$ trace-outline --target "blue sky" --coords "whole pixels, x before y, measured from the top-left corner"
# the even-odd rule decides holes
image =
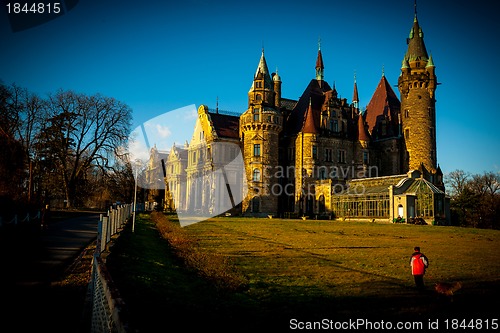
[[[325,66],[325,80],[335,85],[340,95],[352,100],[353,77],[356,72],[361,107],[367,105],[384,71],[389,83],[396,85],[414,14],[414,0],[361,1],[255,1],[249,2],[227,1],[156,1],[80,0],[74,8],[61,17],[24,31],[12,32],[5,12],[0,13],[0,40],[2,47],[0,66],[0,80],[7,84],[14,83],[42,95],[62,89],[91,94],[98,93],[116,98],[133,108],[134,127],[168,111],[191,105],[205,104],[214,109],[218,96],[220,109],[241,112],[247,108],[247,96],[263,46],[270,71],[278,70],[282,80],[282,96],[288,98],[298,98],[316,73],[314,69],[319,37]],[[500,52],[498,11],[488,1],[440,0],[418,0],[418,16],[427,48],[433,57],[440,85],[436,92],[438,162],[445,173],[458,169],[474,173],[487,171],[500,172],[499,135],[500,112],[497,100],[500,74],[498,59]]]

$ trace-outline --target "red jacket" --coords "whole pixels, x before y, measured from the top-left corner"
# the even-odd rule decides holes
[[[428,266],[429,262],[426,256],[423,254],[419,252],[414,252],[416,253],[413,253],[410,259],[410,263],[412,270],[412,275],[423,275],[425,274],[425,270]]]

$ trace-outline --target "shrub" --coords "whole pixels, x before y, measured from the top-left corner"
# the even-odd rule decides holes
[[[161,236],[166,239],[176,255],[183,261],[186,266],[196,271],[199,275],[213,283],[218,290],[225,291],[239,291],[247,288],[247,280],[241,273],[237,271],[228,258],[216,253],[203,251],[198,245],[195,239],[192,238],[177,224],[168,219],[166,215],[160,212],[152,212],[151,217],[157,228]]]

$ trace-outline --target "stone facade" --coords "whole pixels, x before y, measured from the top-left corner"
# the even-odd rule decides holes
[[[405,164],[409,170],[414,170],[419,169],[421,164],[431,173],[435,173],[437,169],[436,134],[435,107],[435,92],[437,84],[437,78],[435,72],[435,67],[431,56],[428,55],[423,40],[423,32],[419,24],[416,16],[408,40],[408,50],[404,57],[400,76],[398,80],[398,87],[401,98],[401,114],[406,153]]]
[[[435,108],[435,92],[437,81],[433,60],[426,52],[421,29],[415,16],[398,83],[401,101],[397,98],[386,77],[383,75],[366,109],[360,111],[356,79],[352,101],[339,97],[337,90],[326,83],[322,53],[319,48],[315,69],[316,74],[297,101],[281,97],[282,80],[278,73],[269,73],[263,49],[248,95],[248,107],[239,117],[210,112],[205,105],[198,109],[198,121],[191,142],[183,148],[176,147],[168,158],[167,167],[185,174],[185,178],[173,173],[168,174],[170,196],[184,202],[171,207],[193,211],[210,210],[222,196],[213,195],[219,187],[233,188],[230,198],[238,191],[242,204],[233,203],[233,212],[251,216],[309,216],[324,217],[359,216],[392,219],[395,213],[394,200],[396,193],[399,199],[408,194],[397,185],[403,179],[415,179],[413,170],[417,170],[420,177],[432,185],[421,187],[441,201],[434,201],[441,207],[444,194],[441,171],[437,163]],[[232,177],[242,177],[243,181],[229,184],[224,163],[229,163],[231,159],[214,160],[213,150],[216,143],[230,143],[241,151],[243,163],[242,170],[230,170]],[[215,163],[224,171],[224,177],[217,180],[203,176],[214,172]],[[179,191],[177,182],[184,179],[187,184],[185,192]],[[360,185],[369,192],[357,193]],[[435,210],[419,210],[427,213]],[[184,163],[178,162],[181,155]]]

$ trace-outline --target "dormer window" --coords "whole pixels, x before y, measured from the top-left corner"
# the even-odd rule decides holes
[[[262,88],[262,81],[256,81],[255,84],[255,88]]]

